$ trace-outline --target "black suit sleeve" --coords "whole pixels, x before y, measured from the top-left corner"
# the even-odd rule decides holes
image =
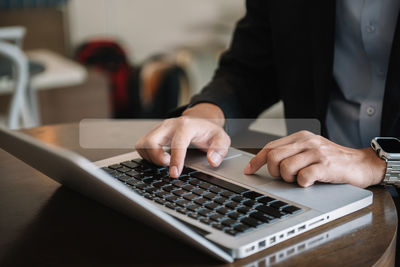
[[[279,92],[276,85],[276,77],[274,68],[273,49],[273,45],[271,39],[271,32],[268,15],[267,4],[267,0],[247,0],[246,5],[247,11],[246,16],[237,23],[230,48],[221,56],[218,68],[211,82],[198,94],[191,99],[190,106],[203,102],[208,102],[218,105],[223,111],[226,118],[255,118],[266,108],[279,101]]]

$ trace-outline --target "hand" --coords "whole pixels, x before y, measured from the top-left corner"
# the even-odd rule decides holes
[[[383,179],[385,172],[386,164],[383,160],[376,156],[375,152],[370,148],[358,149],[347,148],[334,143],[325,138],[306,131],[301,131],[286,137],[268,143],[249,163],[244,170],[245,174],[251,174],[257,171],[262,165],[267,164],[268,170],[271,175],[275,177],[281,176],[287,182],[297,182],[300,186],[305,187],[311,186],[317,181],[328,183],[341,183],[351,184],[363,188],[380,183]]]
[[[207,158],[210,165],[215,167],[219,166],[228,151],[230,144],[230,139],[222,127],[224,122],[222,111],[216,105],[204,103],[205,104],[199,104],[184,112],[181,117],[165,120],[154,128],[137,142],[135,147],[142,157],[158,165],[170,166],[170,176],[174,178],[179,177],[182,171],[187,148],[191,144],[200,149],[207,152]],[[164,146],[171,146],[171,154],[167,153],[163,149]]]

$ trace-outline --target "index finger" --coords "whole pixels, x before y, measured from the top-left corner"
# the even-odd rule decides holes
[[[170,171],[170,177],[175,178],[179,177],[182,171],[186,154],[187,149],[190,144],[193,137],[193,133],[189,131],[185,130],[181,130],[176,132],[172,140],[171,145]]]

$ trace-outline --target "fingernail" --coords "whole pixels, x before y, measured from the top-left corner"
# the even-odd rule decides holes
[[[175,178],[179,177],[178,176],[178,168],[176,166],[172,166],[171,168],[170,166],[170,176],[174,177]]]
[[[245,173],[250,173],[251,171],[251,167],[250,163],[248,163],[244,170]]]
[[[163,159],[162,160],[164,165],[167,166],[170,164],[170,156],[166,151],[163,155]]]
[[[222,156],[218,153],[213,151],[210,154],[210,160],[216,165],[220,164],[221,160],[222,160]]]

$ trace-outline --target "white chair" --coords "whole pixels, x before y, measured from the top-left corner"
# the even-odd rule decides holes
[[[13,88],[12,97],[7,120],[7,126],[12,129],[18,129],[24,127],[33,127],[39,125],[39,119],[36,95],[31,89],[29,85],[29,67],[27,58],[21,49],[22,40],[25,34],[25,29],[22,27],[5,27],[0,29],[0,53],[9,60],[13,66],[12,70],[13,82]]]

